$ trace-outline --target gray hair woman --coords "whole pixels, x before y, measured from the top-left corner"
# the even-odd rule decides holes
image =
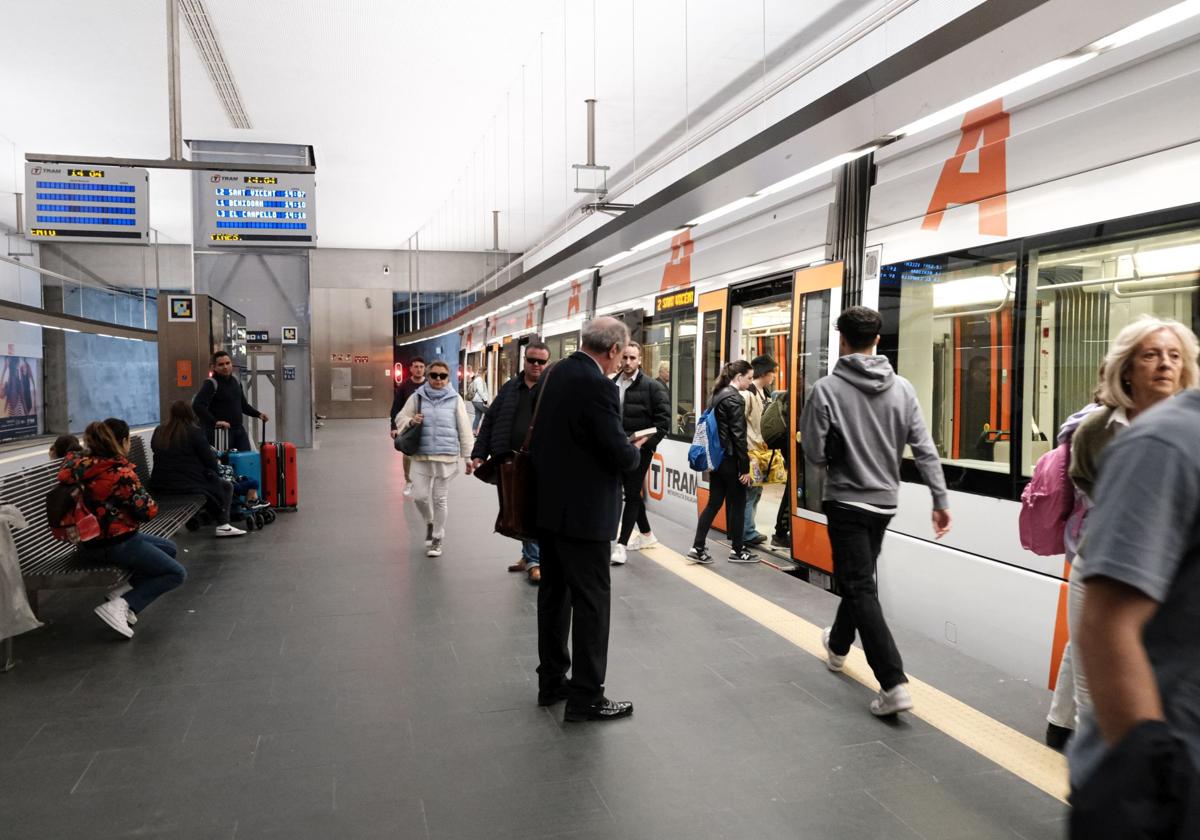
[[[1071,441],[1070,477],[1081,495],[1085,511],[1090,508],[1101,454],[1113,438],[1144,412],[1181,391],[1200,386],[1200,343],[1190,329],[1174,320],[1143,316],[1121,330],[1111,344],[1102,366],[1097,400],[1102,407],[1086,416],[1075,431]],[[1073,558],[1068,593],[1068,620],[1071,636],[1075,637],[1083,603],[1083,571],[1086,549],[1084,542],[1081,553]],[[1060,668],[1059,680],[1072,680],[1076,712],[1092,705],[1087,681],[1078,658],[1072,655],[1069,667]],[[1068,733],[1058,732],[1056,739],[1064,743]],[[1047,734],[1050,741],[1055,723],[1051,721],[1052,728]],[[1080,531],[1087,525],[1085,512]]]

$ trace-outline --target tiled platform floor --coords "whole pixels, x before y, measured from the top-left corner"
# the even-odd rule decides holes
[[[190,581],[145,612],[132,642],[120,641],[90,613],[100,593],[67,592],[45,601],[50,626],[18,639],[19,669],[0,678],[0,836],[7,838],[534,838],[973,838],[1058,838],[1064,834],[1065,806],[911,716],[891,725],[867,714],[868,691],[638,554],[615,572],[609,694],[636,701],[634,718],[609,724],[563,724],[561,707],[535,706],[535,589],[503,568],[516,557],[515,544],[490,533],[496,505],[492,489],[463,476],[452,484],[452,527],[441,559],[424,558],[418,515],[401,497],[402,472],[380,421],[331,421],[320,434],[319,449],[301,454],[302,508],[262,532],[231,542],[190,534],[181,540]],[[1046,693],[899,634],[910,671],[1032,736],[1040,735]],[[832,597],[766,567],[719,566],[714,569],[816,623],[832,616]],[[685,531],[655,518],[656,533],[677,550],[687,547]]]

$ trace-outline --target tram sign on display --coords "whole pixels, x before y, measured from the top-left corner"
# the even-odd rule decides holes
[[[25,215],[26,237],[33,241],[101,242],[110,243],[145,244],[149,241],[148,200],[148,170],[116,166],[80,166],[67,163],[46,163],[27,161],[25,167]]]
[[[691,287],[684,289],[672,291],[656,296],[655,301],[655,314],[663,314],[675,311],[690,309],[695,306],[695,287]]]
[[[208,172],[198,179],[201,243],[209,246],[316,247],[315,209],[315,177],[310,174],[262,173],[246,172]]]

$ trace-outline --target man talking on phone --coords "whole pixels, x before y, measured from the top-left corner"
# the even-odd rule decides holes
[[[610,560],[612,565],[623,565],[626,561],[627,549],[636,550],[657,544],[647,519],[644,496],[644,481],[657,445],[667,435],[671,414],[669,393],[662,383],[645,375],[641,369],[641,345],[631,341],[623,350],[620,369],[615,379],[618,388],[624,432],[630,437],[649,437],[642,447],[638,466],[622,475],[624,508],[617,542],[612,549]],[[635,522],[639,532],[631,538]]]

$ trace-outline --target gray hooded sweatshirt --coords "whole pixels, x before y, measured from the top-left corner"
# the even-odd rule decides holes
[[[828,469],[823,498],[828,501],[863,503],[880,507],[893,507],[897,505],[901,463],[905,445],[909,445],[922,477],[931,490],[935,510],[948,508],[948,496],[939,458],[926,427],[913,386],[894,372],[886,356],[853,354],[839,358],[831,375],[818,379],[800,417],[805,460]],[[831,426],[836,427],[845,441],[845,454],[832,464],[826,464],[826,445]]]

